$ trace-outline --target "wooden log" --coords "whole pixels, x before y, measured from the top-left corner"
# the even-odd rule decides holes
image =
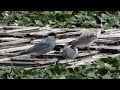
[[[68,38],[64,39],[60,39],[56,41],[57,44],[61,44],[61,43],[65,44],[72,41],[76,39],[77,38]]]
[[[7,42],[0,43],[0,46],[5,46],[14,45],[18,44],[27,43],[29,42],[30,44],[31,39],[20,39],[18,40]]]
[[[59,38],[62,39],[75,37],[79,37],[81,34],[81,32],[76,32],[72,33],[74,32],[68,32],[70,33],[62,34],[58,34]]]
[[[12,59],[18,58],[19,59],[23,59],[27,58],[25,59],[30,58],[32,57],[28,54],[24,55],[14,56],[2,58],[1,57],[0,62],[6,61],[10,61]]]
[[[120,51],[120,46],[90,46],[90,48],[93,48],[100,51],[102,53],[114,53],[112,54],[119,53]]]
[[[34,67],[30,66],[32,67],[25,67],[24,70],[31,71],[29,70],[40,69],[42,68],[43,69],[49,66],[50,65],[43,65],[45,66],[40,66]]]
[[[7,58],[2,58],[1,57],[0,62],[12,60],[11,59],[10,57],[5,57]]]
[[[2,53],[15,52],[19,51],[24,50],[33,46],[34,45],[26,45],[28,46],[16,47],[15,47],[7,49],[1,49],[0,51],[1,55]]]
[[[111,32],[109,33],[115,32],[119,32],[120,30],[120,29],[109,29],[105,30],[105,32],[106,33]]]
[[[25,28],[21,26],[3,26],[3,28],[2,26],[3,30],[9,30],[18,29]]]
[[[5,56],[9,57],[16,56],[16,53],[6,53],[2,52],[1,54],[0,52],[0,56]]]
[[[104,35],[99,36],[98,40],[99,39],[103,39],[112,40],[120,40],[120,35],[113,35],[115,36],[111,35],[105,35],[103,36]]]
[[[10,59],[14,61],[8,61],[0,62],[0,65],[5,66],[3,65],[10,66],[26,66],[24,67],[29,66],[41,66],[48,65],[50,63],[54,63],[59,60],[55,59],[49,60],[50,59],[46,60],[34,61],[25,62],[27,61],[25,60],[26,61],[21,60],[21,61],[17,59],[16,60],[14,59]]]
[[[23,38],[23,37],[35,37],[35,38],[45,38],[47,36],[47,34],[54,31],[56,34],[57,32],[60,33],[60,31],[59,32],[54,30],[54,29],[50,31],[47,31],[47,32],[44,30],[44,31],[38,31],[38,32],[35,32],[35,29],[34,32],[30,32],[31,30],[28,29],[22,29],[22,30],[17,29],[17,30],[12,30],[12,31],[10,30],[9,31],[7,30],[6,33],[2,33],[2,34],[0,34],[0,37],[18,37],[18,38]],[[66,33],[66,30],[65,33],[62,31],[62,34],[58,34],[60,38],[60,39],[63,39],[63,38],[68,38],[68,37],[77,37],[81,35],[81,32],[82,30],[81,31],[77,31],[77,32],[69,32],[69,31],[67,31],[68,33]],[[28,30],[29,32],[25,32],[26,30]],[[22,32],[24,32],[23,34]],[[13,32],[13,31],[15,31]],[[45,32],[43,33],[43,32]],[[31,29],[31,28],[30,29]],[[25,30],[25,31],[24,30]]]
[[[29,66],[35,66],[40,63],[32,62],[16,62],[6,61],[4,62],[0,62],[0,66],[13,66],[11,65],[16,66],[26,66],[24,67]]]
[[[23,32],[31,30],[39,30],[39,27],[25,27],[27,28],[20,29],[8,30],[7,29],[6,33],[12,33],[19,32]]]
[[[0,33],[0,37],[11,37],[20,38],[24,38],[24,35],[19,35],[18,33],[14,34],[12,32],[12,34]],[[25,33],[25,35],[26,35],[26,34]]]
[[[14,62],[14,61],[17,62],[15,61],[20,62],[30,62],[41,61],[45,61],[43,59],[33,58],[11,58],[11,61]]]
[[[8,37],[1,37],[0,40],[1,41],[5,42],[3,41],[7,42],[5,41],[10,41],[19,40],[20,38]]]
[[[70,62],[67,66],[67,68],[74,68],[79,66],[80,65],[85,65],[83,64],[91,63],[91,62],[99,60],[101,58],[108,58],[106,57],[119,58],[120,56],[120,54],[108,54],[110,55],[106,54],[97,54],[93,56],[88,58],[87,56],[87,58],[83,58],[80,60],[76,60],[74,64],[74,62]]]
[[[117,40],[114,41],[114,40],[100,39],[99,39],[96,41],[94,42],[98,45],[100,44],[107,45],[120,45],[119,41]]]

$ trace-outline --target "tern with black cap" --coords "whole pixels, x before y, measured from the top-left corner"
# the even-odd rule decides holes
[[[20,55],[26,54],[37,55],[41,55],[46,54],[51,51],[53,50],[56,45],[56,39],[58,39],[58,37],[54,32],[50,32],[52,33],[49,33],[47,37],[35,45],[31,47],[20,53]]]

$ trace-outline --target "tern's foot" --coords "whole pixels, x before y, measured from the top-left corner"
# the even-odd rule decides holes
[[[91,53],[90,49],[88,48],[90,47],[87,47],[88,53]]]
[[[44,61],[48,61],[48,58],[44,58]]]

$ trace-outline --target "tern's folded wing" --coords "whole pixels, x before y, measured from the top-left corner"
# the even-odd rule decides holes
[[[48,48],[50,45],[50,43],[45,42],[42,42],[38,43],[32,47],[28,49],[21,53],[22,54],[26,54],[35,52],[39,52],[44,49]]]

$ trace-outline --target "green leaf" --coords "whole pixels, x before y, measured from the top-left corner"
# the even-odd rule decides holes
[[[95,79],[96,75],[92,72],[91,72],[87,74],[89,77],[94,77]]]
[[[101,78],[104,79],[113,79],[112,75],[111,77],[112,74],[110,73],[109,75],[109,73],[105,75]]]

